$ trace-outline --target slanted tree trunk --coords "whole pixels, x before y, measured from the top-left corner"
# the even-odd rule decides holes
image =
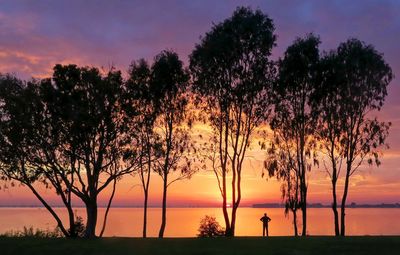
[[[341,227],[340,234],[341,236],[345,236],[345,215],[346,203],[348,192],[348,188],[350,175],[350,171],[351,170],[347,169],[346,173],[344,189],[343,195],[341,203]]]
[[[167,176],[168,178],[167,174],[164,173],[163,191],[162,209],[162,220],[159,232],[159,238],[163,238],[166,225],[166,215],[167,197],[167,181],[168,183]]]
[[[225,236],[231,236],[231,227],[228,213],[227,206],[226,187],[226,172],[223,172],[222,179],[223,192],[222,196],[223,200],[222,207],[225,224]]]
[[[107,205],[104,217],[103,224],[102,228],[100,232],[99,237],[103,237],[104,232],[105,232],[107,221],[109,211],[115,194],[116,188],[117,179],[115,178],[113,182],[113,185],[112,192]]]
[[[70,237],[70,235],[69,233],[65,228],[61,220],[50,205],[45,201],[42,197],[30,183],[23,183],[28,186],[28,187],[39,200],[50,213],[53,216],[57,223],[57,225],[60,229],[64,236],[69,237]]]

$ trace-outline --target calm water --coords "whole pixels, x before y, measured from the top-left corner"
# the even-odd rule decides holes
[[[400,209],[358,209],[347,209],[347,235],[400,235]],[[272,219],[270,223],[270,235],[278,236],[281,235],[293,235],[293,230],[290,218],[284,218],[283,209],[277,208],[272,209],[248,208],[240,208],[238,211],[237,236],[259,236],[262,232],[262,227],[259,219],[263,214],[265,210]],[[167,212],[167,226],[165,235],[169,237],[191,237],[196,236],[200,220],[205,214],[216,216],[221,225],[223,225],[223,218],[220,208],[169,208]],[[12,230],[20,230],[25,226],[44,229],[51,229],[55,227],[55,222],[45,208],[0,208],[0,233]],[[142,230],[142,208],[111,208],[105,236],[141,236]],[[333,218],[331,210],[327,208],[321,209],[315,209],[311,208],[308,212],[309,218],[308,231],[310,235],[333,235]],[[157,236],[160,223],[161,212],[161,208],[150,208],[148,218],[148,236]],[[98,229],[101,229],[102,217],[105,209],[100,208],[99,225]],[[79,216],[85,216],[83,207],[76,210]],[[57,209],[65,220],[67,214],[61,209]]]

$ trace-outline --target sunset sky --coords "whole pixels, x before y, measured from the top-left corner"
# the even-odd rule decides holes
[[[271,0],[255,1],[218,1],[214,0],[162,1],[80,1],[76,0],[64,1],[0,1],[0,73],[12,73],[21,78],[28,79],[32,77],[42,78],[51,74],[52,68],[56,63],[86,65],[108,68],[112,65],[125,72],[133,59],[145,58],[151,61],[156,54],[165,49],[171,49],[177,52],[187,65],[189,55],[201,36],[211,29],[212,23],[218,23],[229,17],[237,6],[241,5],[259,8],[273,19],[278,37],[277,46],[273,52],[273,59],[281,57],[285,49],[297,37],[312,32],[320,36],[323,50],[333,49],[348,38],[355,37],[375,46],[392,68],[395,76],[400,76],[400,0],[319,1]],[[399,79],[395,78],[390,85],[385,105],[378,115],[381,120],[392,122],[389,139],[390,149],[384,151],[383,163],[380,168],[364,166],[358,174],[352,177],[348,202],[362,203],[400,202],[400,89]],[[215,178],[212,173],[204,171],[195,175],[191,180],[175,183],[169,189],[169,206],[187,206],[220,205],[220,196]],[[245,164],[242,206],[263,202],[280,202],[280,185],[276,180],[261,178],[261,163],[265,154],[255,146],[249,154],[249,159]],[[315,168],[310,176],[309,193],[309,201],[328,204],[331,200],[330,185],[328,177],[322,168]],[[142,204],[142,194],[138,179],[133,177],[123,178],[118,187],[114,205],[125,206]],[[5,190],[0,190],[0,205],[36,205],[40,204],[32,194],[23,187],[15,187]],[[161,202],[161,179],[153,174],[150,196],[150,204],[157,207]],[[52,190],[44,191],[54,204],[58,203]],[[101,205],[106,200],[101,197]],[[338,185],[342,188],[342,180]]]

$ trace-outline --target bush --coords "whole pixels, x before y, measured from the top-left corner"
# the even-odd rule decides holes
[[[32,227],[25,227],[25,225],[22,231],[9,231],[2,234],[0,236],[9,237],[26,237],[45,238],[58,238],[63,237],[63,235],[61,231],[57,228],[53,230],[46,229],[46,230],[39,229],[35,229],[31,226]]]
[[[201,219],[200,224],[198,237],[217,237],[224,236],[225,232],[225,231],[220,225],[214,216],[212,216],[206,215],[205,217]]]
[[[85,226],[83,222],[83,218],[79,216],[77,216],[74,223],[75,227],[75,232],[76,236],[74,237],[83,237],[85,233]],[[71,231],[69,228],[68,231],[71,235]]]

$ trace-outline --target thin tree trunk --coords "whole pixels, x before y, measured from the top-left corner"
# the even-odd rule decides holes
[[[231,213],[230,231],[229,236],[233,237],[234,235],[235,230],[236,212],[236,174],[236,170],[237,169],[232,169],[232,190]],[[234,164],[233,162],[232,164]],[[234,168],[234,166],[232,167]]]
[[[223,184],[225,191],[224,191],[222,207],[224,219],[225,220],[225,224],[226,228],[225,229],[225,236],[231,236],[231,227],[228,213],[227,209],[227,205],[226,190],[225,184]],[[223,182],[225,183],[225,175],[223,178]]]
[[[166,225],[166,213],[167,195],[167,176],[168,175],[164,174],[163,192],[162,209],[162,220],[159,232],[159,238],[163,238]]]
[[[108,202],[104,217],[103,224],[101,231],[99,235],[99,237],[102,237],[104,233],[106,226],[108,215],[111,204],[114,197],[116,188],[116,184],[117,180],[115,179],[114,178],[112,193],[110,197],[109,202]]]
[[[341,236],[345,236],[345,213],[346,203],[348,192],[348,187],[349,183],[350,173],[349,169],[347,169],[346,173],[344,189],[343,195],[341,203],[341,227],[340,234]]]
[[[225,223],[226,228],[225,229],[225,236],[230,237],[228,236],[232,236],[231,231],[231,226],[227,209],[227,195],[226,197],[227,191],[226,180],[227,166],[226,161],[227,163],[227,158],[228,150],[227,152],[228,144],[228,132],[229,120],[225,120],[224,126],[224,130],[223,127],[220,132],[220,136],[219,147],[221,164],[222,170],[223,202],[222,207]],[[224,143],[224,146],[221,145]]]
[[[305,197],[303,197],[302,212],[302,221],[303,225],[302,232],[302,236],[306,236],[307,234],[307,215],[306,196],[302,195]]]
[[[70,204],[68,207],[67,205],[67,209],[69,217],[69,222],[70,226],[69,233],[69,237],[74,238],[76,238],[78,236],[76,232],[75,225],[75,219],[73,210]]]
[[[293,220],[294,232],[294,236],[296,236],[297,238],[298,234],[297,219],[297,210],[292,210],[293,216]]]
[[[307,187],[305,181],[305,170],[303,173],[303,178],[301,181],[301,190],[302,204],[301,208],[302,212],[302,221],[303,225],[302,232],[302,236],[306,236],[307,234]]]
[[[237,198],[233,205],[232,211],[231,228],[231,232],[232,236],[236,236],[235,235],[236,217],[238,208],[240,204],[241,198],[241,173],[242,172],[238,171],[237,180],[237,184],[236,182],[237,188]]]
[[[143,238],[146,238],[147,236],[147,218],[148,200],[148,194],[150,181],[151,165],[151,153],[149,147],[148,150],[148,157],[147,168],[148,166],[147,173],[147,178],[145,183],[143,178],[142,180],[143,180],[142,186],[143,184],[144,196],[144,209],[143,214],[144,212],[143,219]],[[143,171],[142,174],[144,174]]]
[[[231,232],[230,230],[231,234],[230,232],[231,235],[230,236],[234,237],[235,235],[235,229],[236,217],[237,207],[235,206],[233,206],[232,211],[231,226]]]
[[[332,179],[332,191],[333,199],[332,208],[334,215],[334,224],[335,236],[339,236],[339,219],[337,207],[337,197],[336,190],[337,176],[336,169],[333,170]]]
[[[143,238],[146,238],[147,236],[147,216],[148,200],[148,190],[146,189],[144,193],[144,209],[143,214],[144,212],[143,219]]]

